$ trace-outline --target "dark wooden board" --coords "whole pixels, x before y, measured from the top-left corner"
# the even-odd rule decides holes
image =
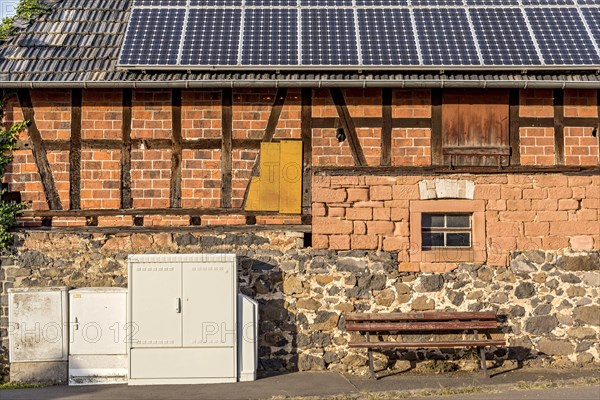
[[[432,116],[431,127],[431,145],[432,165],[437,166],[443,164],[442,143],[442,101],[443,93],[442,89],[432,89],[431,92]]]
[[[71,129],[69,155],[69,179],[70,183],[69,198],[69,209],[80,209],[81,190],[81,164],[82,118],[82,89],[71,89]]]
[[[221,207],[226,208],[232,208],[232,141],[233,117],[232,106],[233,98],[231,89],[222,89],[222,129],[221,174]]]
[[[565,125],[564,116],[564,91],[559,89],[554,89],[554,131],[555,153],[555,164],[560,165],[564,165],[565,161],[564,146],[564,129]]]
[[[400,332],[409,331],[454,331],[482,329],[494,329],[498,327],[498,321],[484,321],[443,321],[439,322],[423,321],[399,322],[346,322],[346,331],[396,331]]]
[[[302,201],[303,213],[308,216],[312,205],[312,124],[313,120],[312,115],[312,89],[306,88],[301,89],[301,134],[303,145],[303,164]]]
[[[121,155],[121,176],[120,197],[121,209],[129,209],[132,207],[131,188],[131,151],[132,145],[131,138],[132,116],[132,96],[133,94],[131,89],[124,89],[122,92],[122,132]]]
[[[486,319],[490,320],[494,320],[498,317],[495,312],[425,312],[393,313],[351,313],[345,315],[345,321],[395,321],[406,320],[429,321],[460,320],[482,320]]]
[[[384,88],[382,91],[382,118],[381,143],[381,150],[380,165],[385,166],[390,166],[392,163],[392,98],[393,94],[392,89]]]
[[[355,124],[351,117],[341,89],[339,88],[330,88],[330,93],[337,110],[340,119],[341,125],[347,135],[348,143],[356,166],[366,166],[367,164],[356,130]]]
[[[509,95],[509,142],[511,150],[509,162],[509,165],[514,166],[520,165],[520,93],[519,89],[511,89]]]
[[[172,151],[171,164],[170,187],[170,208],[177,208],[181,207],[182,173],[182,96],[181,89],[172,89]]]
[[[467,340],[463,341],[445,341],[423,342],[351,342],[347,345],[352,348],[448,348],[471,347],[502,346],[506,346],[506,341],[502,340]]]
[[[381,176],[423,175],[460,174],[504,174],[508,173],[523,174],[546,173],[569,173],[581,175],[595,175],[600,173],[600,168],[597,166],[521,166],[507,167],[500,169],[497,167],[460,167],[452,168],[441,166],[419,167],[351,167],[323,166],[314,168],[315,175],[322,176],[364,176],[368,175]]]

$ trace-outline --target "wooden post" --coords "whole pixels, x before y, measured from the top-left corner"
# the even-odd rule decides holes
[[[232,89],[222,89],[222,142],[221,165],[221,208],[232,208],[232,125],[233,121],[232,104]]]
[[[347,135],[349,146],[356,166],[366,166],[367,164],[356,130],[355,125],[350,115],[341,89],[337,88],[331,88],[330,91],[331,96],[336,106],[342,127]]]
[[[564,94],[563,90],[559,89],[555,89],[553,93],[554,93],[554,129],[555,151],[555,165],[564,165],[565,160],[564,147]]]
[[[132,115],[132,98],[133,94],[131,89],[124,89],[122,93],[122,133],[121,156],[121,184],[120,191],[121,209],[128,209],[132,208],[131,189],[131,137]]]
[[[303,179],[302,188],[303,192],[302,201],[303,215],[310,217],[310,210],[312,206],[312,89],[308,88],[303,88],[301,92],[301,134],[303,145]],[[309,221],[303,221],[303,223],[309,223]]]
[[[17,94],[22,111],[24,119],[29,122],[28,131],[32,144],[32,151],[41,180],[47,203],[51,210],[62,210],[62,205],[56,187],[52,171],[50,167],[45,146],[35,120],[35,114],[29,90],[25,89],[18,89]]]
[[[69,152],[70,156],[69,174],[70,186],[70,198],[69,205],[72,210],[80,210],[81,169],[82,127],[82,89],[73,89],[71,92],[71,131]]]
[[[381,148],[381,159],[380,166],[391,166],[392,156],[391,152],[392,146],[392,89],[388,88],[384,88],[382,91],[382,117]]]
[[[509,95],[509,142],[511,150],[509,165],[514,166],[520,165],[520,117],[519,113],[520,101],[520,94],[519,89],[511,89]]]
[[[170,189],[170,208],[181,208],[182,171],[182,112],[181,108],[182,102],[182,93],[181,89],[172,89],[172,149],[171,166]]]
[[[443,165],[442,142],[442,97],[443,99],[442,89],[432,89],[431,92],[432,114],[431,146],[432,158],[432,165]]]

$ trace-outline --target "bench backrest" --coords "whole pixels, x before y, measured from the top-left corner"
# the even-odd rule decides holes
[[[345,316],[346,322],[346,330],[351,331],[448,331],[481,330],[496,329],[498,326],[497,316],[495,312],[433,312],[425,313],[413,312],[411,313],[378,313],[348,314]]]

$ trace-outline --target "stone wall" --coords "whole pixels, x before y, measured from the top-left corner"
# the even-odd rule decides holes
[[[600,362],[600,252],[540,251],[514,252],[507,267],[461,264],[455,270],[441,274],[398,271],[397,253],[372,250],[339,251],[304,248],[302,235],[291,232],[266,232],[213,234],[167,233],[106,235],[102,234],[18,233],[15,257],[2,259],[1,280],[1,329],[3,358],[7,350],[7,288],[14,287],[67,285],[73,287],[102,286],[127,286],[127,255],[133,253],[170,253],[235,252],[238,256],[240,290],[260,302],[259,368],[264,373],[304,370],[331,370],[361,373],[366,372],[366,351],[348,349],[347,342],[354,337],[344,331],[344,314],[350,312],[367,312],[447,310],[468,311],[496,310],[505,322],[502,329],[509,347],[489,350],[491,359],[513,362],[531,362],[560,366],[586,365]],[[378,366],[399,367],[410,361],[448,359],[463,367],[471,366],[473,355],[468,351],[390,351],[376,357]],[[6,360],[2,358],[3,376],[7,377]]]
[[[453,213],[466,210],[453,208],[453,200],[462,199],[464,203],[483,204],[481,225],[483,235],[479,238],[473,232],[473,244],[482,247],[478,258],[490,265],[507,267],[512,251],[533,249],[587,251],[600,249],[600,176],[592,175],[548,173],[540,174],[505,174],[487,175],[462,174],[446,175],[352,176],[316,176],[313,180],[313,247],[336,250],[377,250],[398,253],[399,267],[405,271],[442,272],[456,268],[456,261],[467,261],[458,257],[440,257],[434,261],[423,262],[422,257],[425,253],[420,245],[421,230],[414,227],[414,209],[425,202],[433,206],[439,201],[445,199],[451,200],[443,212]],[[474,218],[473,230],[478,223]]]

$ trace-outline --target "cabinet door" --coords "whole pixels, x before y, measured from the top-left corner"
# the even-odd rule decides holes
[[[183,332],[183,339],[184,347],[233,347],[236,341],[235,330],[235,301],[236,297],[235,264],[230,262],[205,262],[184,264],[183,279],[183,305],[184,309]]]
[[[134,263],[131,268],[132,278],[131,297],[132,347],[180,347],[182,342],[182,311],[181,286],[182,278],[181,263]]]

